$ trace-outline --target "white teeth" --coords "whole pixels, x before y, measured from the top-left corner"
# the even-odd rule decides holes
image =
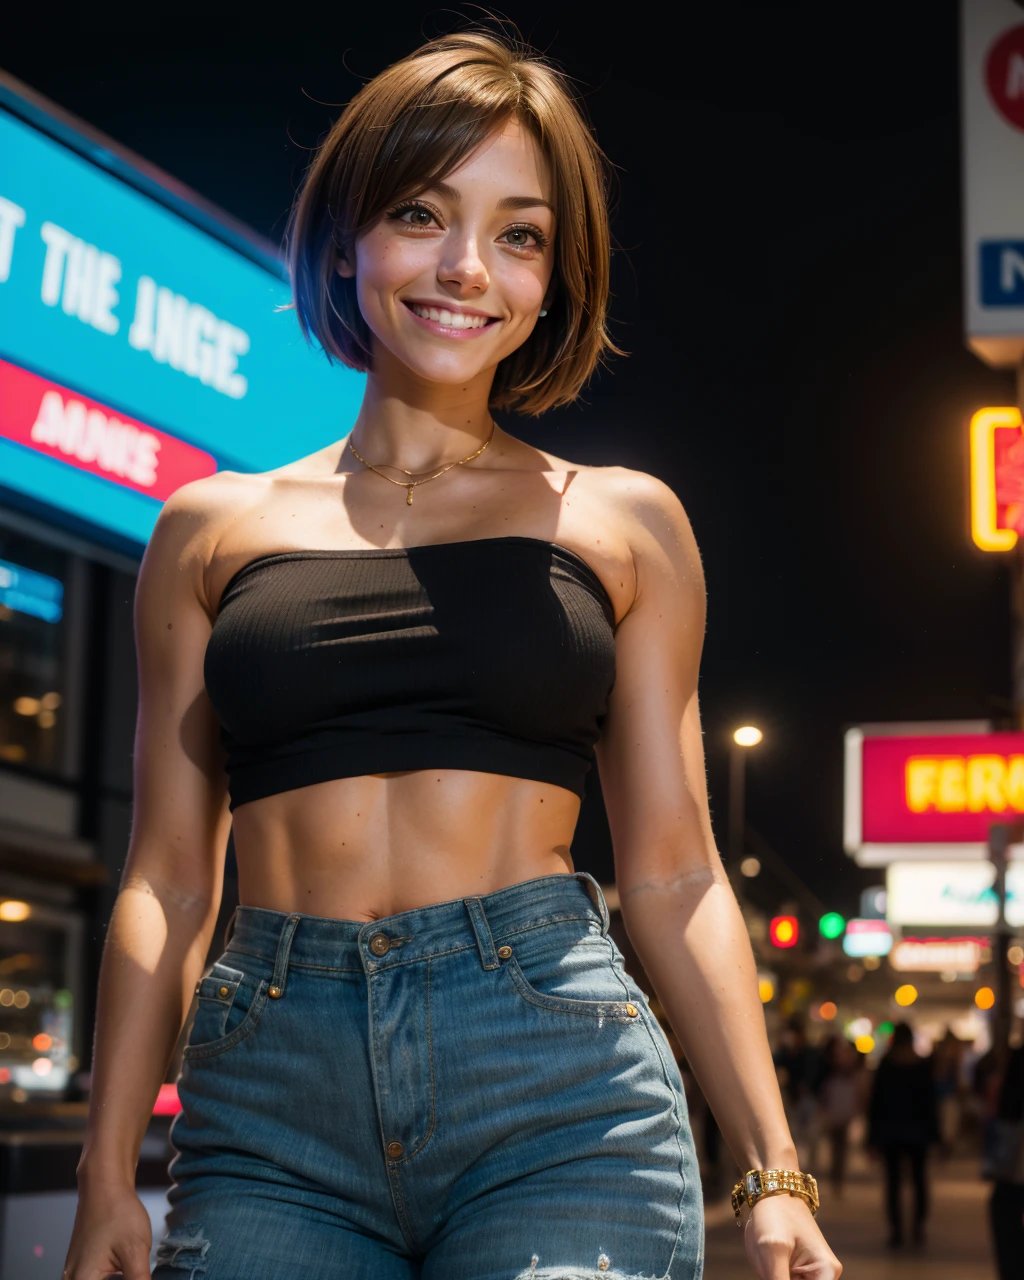
[[[410,306],[416,315],[447,327],[458,329],[476,329],[484,327],[488,322],[487,317],[468,314],[414,304]]]

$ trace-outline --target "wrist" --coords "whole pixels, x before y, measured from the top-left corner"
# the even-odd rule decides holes
[[[134,1191],[135,1185],[136,1161],[128,1154],[123,1152],[107,1152],[92,1148],[87,1143],[80,1158],[76,1172],[79,1188],[83,1190],[99,1187],[111,1190],[121,1187]]]
[[[745,1152],[746,1164],[741,1167],[741,1175],[752,1169],[780,1169],[794,1171],[801,1171],[798,1153],[791,1142],[770,1145],[761,1150]]]
[[[742,1211],[744,1207],[752,1211],[764,1200],[779,1197],[784,1201],[789,1198],[802,1199],[812,1215],[817,1213],[819,1206],[819,1197],[816,1179],[810,1175],[791,1170],[772,1169],[751,1171],[734,1187],[731,1198],[732,1207],[738,1224],[742,1224]]]

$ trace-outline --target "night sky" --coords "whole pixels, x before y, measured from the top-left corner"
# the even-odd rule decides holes
[[[973,551],[968,537],[966,423],[976,407],[1015,400],[1012,376],[986,369],[962,344],[956,20],[954,0],[873,1],[853,6],[684,3],[665,9],[508,3],[503,10],[525,35],[576,76],[618,180],[613,310],[616,339],[630,352],[591,386],[585,403],[537,421],[503,423],[533,442],[585,463],[621,463],[659,475],[683,498],[704,555],[710,597],[702,699],[716,827],[724,843],[726,743],[734,725],[752,719],[767,735],[749,762],[748,821],[830,907],[853,912],[859,888],[879,877],[853,868],[841,846],[842,731],[863,721],[1009,716],[1009,580],[1000,558]],[[307,151],[361,81],[458,20],[456,10],[388,4],[285,7],[260,27],[162,7],[159,20],[91,12],[7,30],[0,65],[271,238],[278,239]],[[603,864],[601,825],[592,807],[577,842],[581,865]]]

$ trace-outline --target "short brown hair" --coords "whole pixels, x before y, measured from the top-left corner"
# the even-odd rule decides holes
[[[551,166],[557,214],[551,316],[540,321],[526,342],[499,364],[492,392],[491,405],[535,415],[575,398],[606,352],[615,351],[607,330],[610,255],[605,162],[566,77],[531,51],[484,32],[469,31],[431,41],[366,84],[342,113],[313,159],[293,208],[288,229],[288,255],[296,313],[306,338],[316,338],[329,358],[365,372],[371,364],[370,332],[359,310],[354,280],[340,277],[336,270],[338,252],[349,253],[357,237],[400,200],[432,187],[513,117],[531,131]]]

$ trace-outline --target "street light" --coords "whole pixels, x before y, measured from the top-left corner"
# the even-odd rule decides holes
[[[762,730],[752,725],[744,725],[734,731],[730,748],[729,823],[729,855],[731,867],[735,868],[742,857],[744,842],[745,814],[745,765],[746,751],[760,743],[763,738]]]

